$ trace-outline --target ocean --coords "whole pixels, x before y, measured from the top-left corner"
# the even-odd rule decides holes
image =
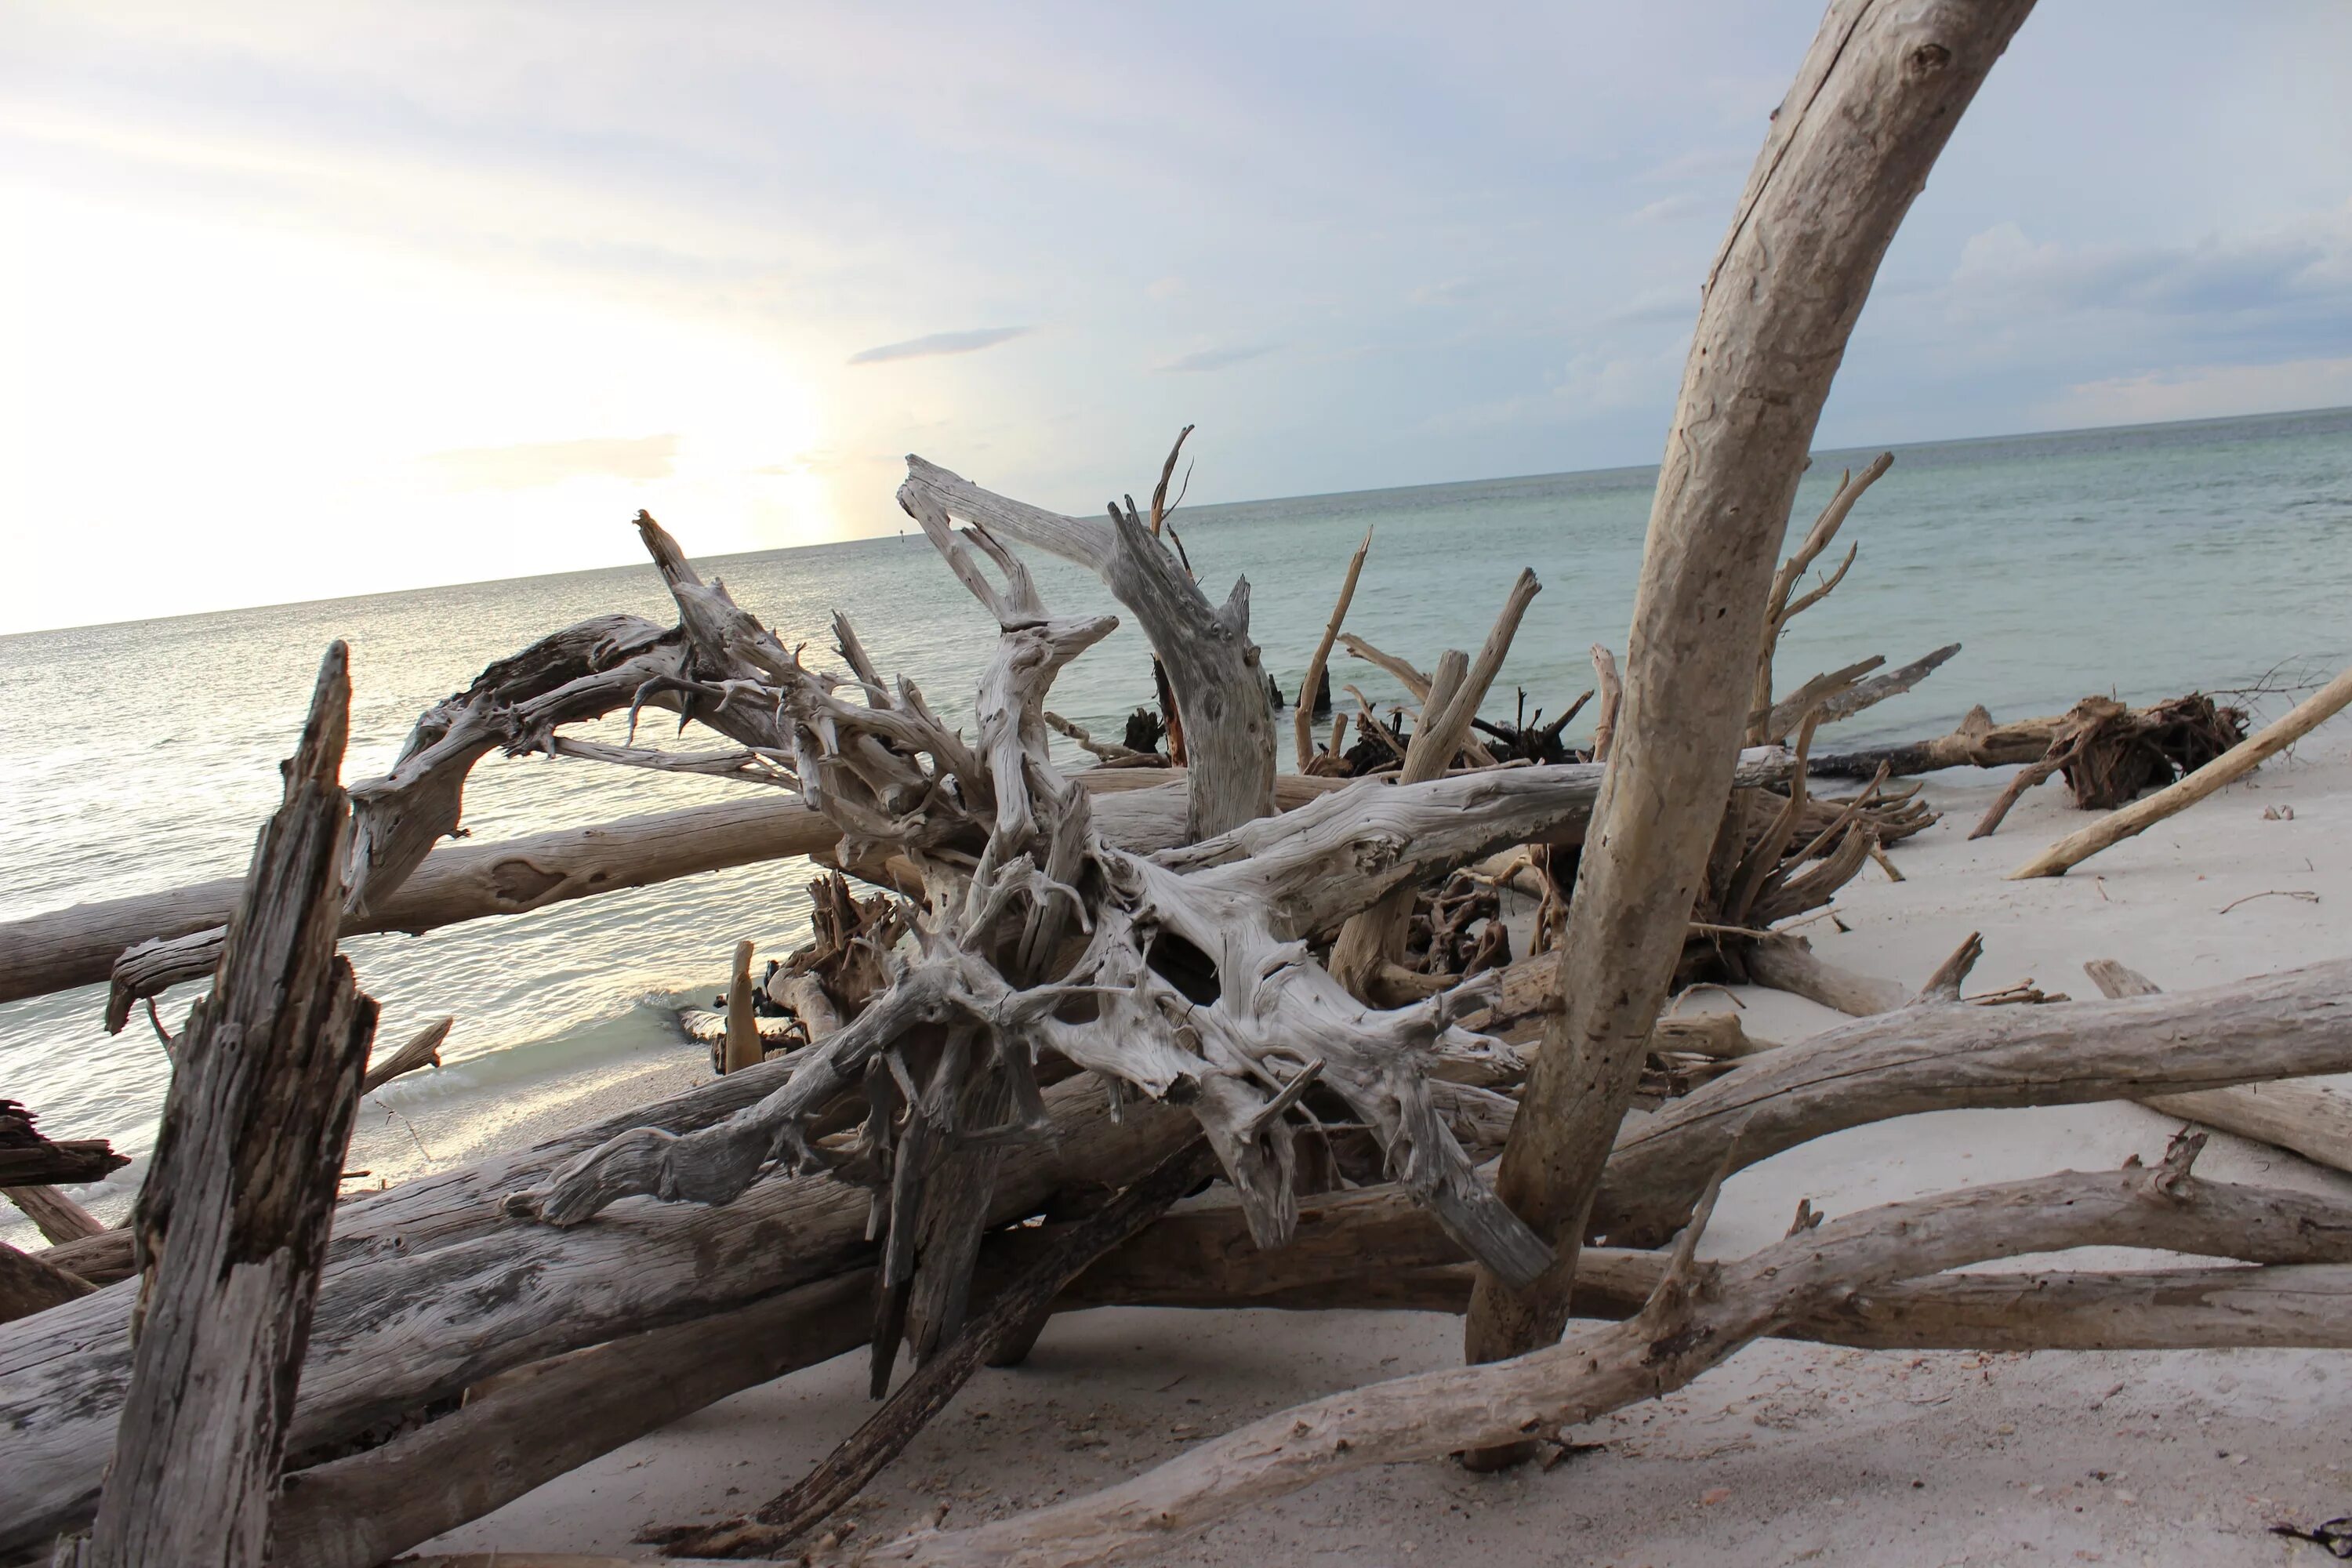
[[[2187,691],[2287,689],[2352,663],[2352,409],[1904,447],[1843,531],[1861,553],[1846,581],[1783,640],[1781,687],[1874,653],[1895,666],[1950,641],[1963,651],[1921,687],[1853,721],[1823,744],[1942,731],[1976,702],[2004,719],[2060,710],[2090,691],[2141,701]],[[325,644],[350,642],[354,693],[347,780],[383,772],[421,709],[537,636],[599,612],[675,618],[650,565],[0,637],[0,920],[242,871],[278,786]],[[1266,667],[1294,689],[1328,615],[1349,554],[1368,528],[1374,537],[1348,627],[1425,668],[1446,646],[1475,650],[1517,569],[1532,566],[1543,584],[1486,711],[1556,710],[1590,686],[1590,645],[1623,646],[1654,469],[1641,468],[1182,509],[1174,522],[1213,600],[1245,574]],[[442,1071],[405,1077],[371,1098],[377,1118],[527,1103],[660,1062],[702,1059],[677,1029],[674,1009],[722,989],[730,949],[744,936],[775,957],[807,941],[809,866],[795,862],[742,868],[416,936],[369,935],[344,944],[394,1044],[433,1016],[456,1016]],[[910,675],[941,713],[962,719],[993,626],[912,531],[902,536],[700,561],[748,608],[829,662],[831,613],[844,610],[884,672]],[[169,1070],[143,1019],[115,1037],[100,1028],[103,986],[0,1005],[0,1094],[32,1105],[54,1137],[106,1137],[136,1163],[79,1197],[115,1218],[136,1190]],[[489,759],[475,770],[465,825],[481,841],[695,804],[751,786],[541,758]],[[1058,681],[1055,710],[1109,738],[1151,691],[1147,646],[1125,625]],[[1028,552],[1048,605],[1058,611],[1117,608],[1093,577]],[[1850,467],[1876,450],[1818,453],[1798,500],[1792,542]],[[1402,694],[1390,677],[1341,656],[1332,677],[1381,701]],[[194,992],[185,986],[164,998],[174,1028]],[[0,1238],[25,1241],[13,1211],[0,1205]],[[662,519],[691,552],[694,518]]]

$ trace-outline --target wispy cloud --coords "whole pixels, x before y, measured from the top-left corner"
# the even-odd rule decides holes
[[[1027,334],[1034,330],[1026,325],[968,330],[936,333],[863,350],[848,357],[848,364],[862,364],[976,353]]]
[[[1267,343],[1197,350],[1156,367],[1161,374],[1193,374],[1217,371],[1272,353],[1278,345]]]
[[[451,450],[428,455],[424,460],[451,489],[520,489],[556,484],[576,478],[613,478],[642,481],[670,477],[679,438],[676,433],[635,438],[607,437]]]

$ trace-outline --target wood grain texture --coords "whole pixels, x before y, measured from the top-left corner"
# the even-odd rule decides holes
[[[2210,795],[2288,747],[2352,702],[2352,669],[2347,669],[2276,721],[2173,784],[2062,838],[2010,874],[2012,880],[2063,875],[2071,867]]]
[[[336,950],[351,811],[340,780],[350,701],[346,648],[340,641],[329,648],[297,755],[285,766],[285,799],[261,833],[211,994],[197,1004],[183,1037],[152,1162],[133,1213],[132,1234],[148,1274],[115,1449],[92,1533],[75,1559],[84,1568],[168,1563],[261,1566],[342,1163],[377,1012]]]
[[[1745,725],[1773,565],[1822,404],[1887,246],[1975,92],[2032,7],[2032,0],[1928,0],[1899,5],[1835,0],[1770,128],[1706,282],[1653,506],[1628,641],[1624,693],[1603,794],[1581,861],[1562,945],[1561,1013],[1549,1034],[1497,1179],[1503,1198],[1556,1246],[1550,1281],[1523,1292],[1484,1281],[1465,1335],[1473,1360],[1517,1353],[1558,1338],[1585,1218],[1674,971],[1730,784],[1727,764]]]

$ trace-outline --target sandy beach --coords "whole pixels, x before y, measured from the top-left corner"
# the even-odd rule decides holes
[[[1559,1466],[1484,1479],[1439,1463],[1342,1476],[1169,1549],[1167,1563],[1477,1561],[1500,1564],[1858,1563],[1912,1565],[2096,1562],[2161,1564],[2319,1561],[2319,1549],[2265,1533],[2352,1511],[2352,1460],[2336,1412],[2344,1358],[2330,1352],[1865,1352],[1772,1342],[1751,1349],[1677,1394],[1594,1425]],[[1898,848],[1899,884],[1874,871],[1848,886],[1837,907],[1847,931],[1809,927],[1824,957],[1915,984],[1972,931],[1986,942],[1972,993],[2032,978],[2046,990],[2094,995],[2082,963],[2116,957],[2172,991],[2337,957],[2352,946],[2352,740],[2337,726],[2246,781],[2057,880],[2003,880],[2034,849],[2085,821],[2053,786],[2030,793],[1991,840],[1965,839],[2006,773],[1955,770],[1927,780],[1942,822]],[[1020,1370],[984,1372],[852,1510],[840,1553],[933,1519],[970,1523],[1122,1479],[1203,1437],[1321,1393],[1459,1362],[1460,1323],[1435,1314],[1116,1310],[1060,1316]],[[632,1540],[648,1526],[710,1521],[742,1510],[794,1479],[866,1415],[863,1362],[845,1359],[738,1395],[563,1478],[434,1544],[441,1550],[571,1551],[652,1556]],[[1962,1185],[2155,1158],[2180,1124],[2137,1106],[2108,1104],[2038,1111],[1946,1111],[1826,1137],[1742,1173],[1727,1188],[1705,1250],[1735,1257],[1780,1238],[1801,1197],[1832,1215]],[[2199,1168],[2214,1176],[2352,1194],[2352,1180],[2270,1148],[2216,1134]],[[1736,997],[1752,1033],[1786,1041],[1828,1027],[1838,1016],[1797,997],[1748,988]],[[2106,1268],[2154,1263],[2159,1255],[2117,1252],[2070,1260]]]

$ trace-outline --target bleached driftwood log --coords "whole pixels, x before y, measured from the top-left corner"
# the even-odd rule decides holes
[[[152,1163],[131,1226],[149,1275],[117,1441],[91,1535],[58,1559],[82,1568],[181,1563],[261,1568],[340,1175],[377,1011],[335,949],[351,807],[339,780],[351,700],[344,644],[329,647],[297,754],[286,766],[284,800],[260,837],[212,993],[197,1005],[183,1038]]]
[[[1627,651],[1625,692],[1605,795],[1580,868],[1562,948],[1562,1013],[1549,1036],[1496,1181],[1506,1201],[1553,1243],[1559,1258],[1548,1281],[1530,1291],[1485,1280],[1465,1331],[1472,1360],[1514,1354],[1556,1340],[1564,1321],[1575,1254],[1612,1138],[1637,1084],[1727,798],[1725,762],[1746,722],[1770,575],[1817,419],[1883,254],[1958,119],[2031,7],[2032,0],[1935,0],[1895,9],[1834,0],[1760,151],[1706,283],[1652,513]]]
[[[1843,1128],[1927,1110],[2078,1103],[2352,1070],[2352,960],[2342,960],[2175,995],[1990,1009],[1958,1001],[1964,963],[1947,965],[1945,980],[1906,1008],[1857,1021],[1751,1059],[1622,1131],[1609,1158],[1608,1175],[1591,1215],[1590,1232],[1621,1242],[1654,1243],[1681,1225],[1738,1129],[1737,1168]]]
[[[499,841],[450,843],[434,850],[395,890],[378,896],[372,914],[344,919],[342,936],[383,931],[416,932],[762,861],[817,854],[840,843],[840,827],[803,802],[765,792],[760,796]],[[127,949],[215,930],[224,924],[242,886],[239,878],[223,878],[154,893],[81,904],[0,924],[0,1002],[106,981]],[[1183,786],[1164,773],[1089,769],[1071,776],[1092,795],[1138,792],[1157,798],[1108,805],[1099,814],[1100,827],[1116,842],[1142,853],[1183,841]],[[1286,777],[1277,783],[1277,804],[1296,805],[1343,782]]]
[[[2188,1170],[2198,1140],[2189,1140],[2159,1167],[2099,1174],[2068,1173],[1885,1205],[1805,1230],[1737,1263],[1700,1265],[1692,1255],[1706,1216],[1703,1205],[1644,1308],[1628,1322],[1577,1332],[1557,1344],[1500,1363],[1425,1373],[1352,1390],[1283,1411],[1195,1447],[1122,1485],[1004,1520],[958,1531],[919,1530],[895,1542],[860,1545],[863,1563],[943,1568],[1019,1563],[1024,1568],[1079,1568],[1156,1553],[1213,1521],[1340,1472],[1538,1437],[1565,1441],[1576,1427],[1615,1408],[1674,1390],[1779,1327],[1833,1310],[1842,1300],[1991,1258],[2118,1243],[2269,1264],[2341,1260],[2352,1246],[2352,1210],[2336,1199],[2199,1181]]]
[[[819,1287],[803,1345],[793,1320],[755,1308],[579,1353],[537,1405],[524,1402],[528,1382],[403,1440],[374,1467],[363,1456],[326,1468],[319,1479],[368,1490],[319,1492],[316,1514],[297,1512],[328,1535],[349,1529],[385,1552],[452,1526],[593,1455],[785,1366],[775,1356],[823,1343],[817,1360],[848,1350],[866,1333],[860,1313],[830,1308]],[[1460,1311],[1467,1303],[1461,1249],[1394,1187],[1308,1200],[1288,1247],[1258,1252],[1237,1209],[1171,1216],[1129,1247],[1105,1259],[1065,1294],[1064,1304],[1377,1306]],[[2196,1295],[2168,1298],[2149,1279],[2122,1275],[2042,1284],[1929,1280],[1923,1298],[1869,1293],[1790,1331],[1839,1342],[2030,1346],[2327,1342],[2328,1281],[2280,1285],[2276,1298],[2254,1280],[2191,1280]],[[2046,1049],[2005,1047],[2008,1031],[2056,1010],[1949,1008],[1949,1026],[1981,1033],[1906,1062],[1882,1040],[1859,1042],[1846,1061],[1821,1059],[1783,1086],[1802,1122],[1824,1131],[1901,1111],[1917,1100],[1951,1104],[1932,1080],[1969,1084],[1977,1103],[2032,1104],[2112,1097],[2155,1076],[2212,1082],[2239,1048],[2224,1021],[2246,1016],[2226,991],[2220,1012],[2200,1023],[2204,993],[2162,997],[2179,1011],[2160,1018],[2113,1019],[2093,1063],[2113,1076],[2052,1081],[2039,1067]],[[1608,1316],[1629,1310],[1656,1282],[1657,1256],[1589,1249],[1578,1282],[1577,1311]],[[407,1498],[386,1516],[422,1531],[397,1542],[346,1521],[359,1512],[328,1500]],[[1718,1154],[1722,1117],[1703,1116],[1675,1136],[1701,1163]],[[401,1226],[368,1225],[376,1198],[347,1209],[359,1246],[366,1235],[431,1234],[415,1214]],[[688,1375],[676,1357],[702,1357],[742,1381]],[[2293,1068],[2330,1060],[2309,1040],[2273,1064]],[[2123,1309],[2144,1301],[2178,1304],[2180,1314],[2144,1321]],[[2043,1300],[2076,1301],[2073,1315],[2043,1320]],[[1043,1240],[1033,1231],[1005,1238],[1014,1257]],[[534,1458],[525,1434],[563,1426]],[[2270,1327],[2271,1304],[2306,1303]],[[471,1192],[496,1191],[500,1179],[489,1174],[467,1183]],[[450,1260],[427,1255],[415,1261],[439,1275]],[[2184,1034],[2193,1043],[2176,1056],[2164,1042]],[[743,1089],[734,1079],[700,1094]],[[2274,1338],[2231,1340],[2233,1331]],[[573,1257],[568,1270],[595,1267]]]
[[[368,1426],[448,1397],[495,1373],[657,1325],[706,1317],[857,1268],[869,1257],[867,1193],[825,1177],[764,1181],[726,1207],[635,1205],[567,1232],[504,1218],[497,1200],[610,1135],[647,1121],[681,1131],[709,1125],[790,1077],[790,1059],[781,1058],[673,1100],[520,1152],[433,1175],[341,1208],[311,1325],[312,1359],[303,1376],[289,1453],[293,1458],[347,1440]],[[21,1550],[87,1518],[110,1450],[130,1363],[126,1331],[137,1282],[130,1280],[0,1330],[0,1431],[5,1431],[9,1508],[0,1511],[0,1551]],[[998,1173],[989,1221],[1006,1225],[1040,1211],[1055,1193],[1084,1184],[1125,1184],[1194,1134],[1192,1119],[1176,1108],[1131,1104],[1116,1122],[1101,1085],[1082,1077],[1044,1089],[1054,1136],[1007,1147]]]
[[[2352,1098],[2325,1084],[2281,1081],[2237,1089],[2201,1089],[2142,1097],[2141,1103],[2155,1110],[2284,1149],[2336,1170],[2352,1172]],[[2113,960],[2087,963],[2085,972],[2110,999],[2158,994],[2154,982]]]

